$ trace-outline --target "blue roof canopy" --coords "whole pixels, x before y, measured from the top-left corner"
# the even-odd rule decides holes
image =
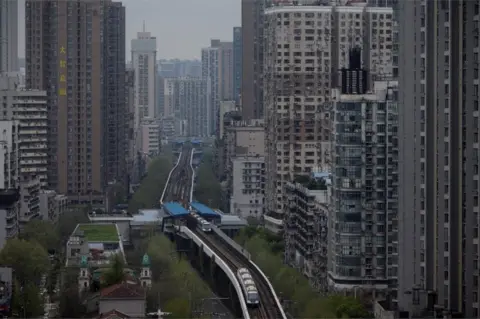
[[[169,203],[164,203],[163,206],[164,210],[171,216],[176,217],[188,215],[189,213],[182,205],[176,202],[167,202]]]
[[[193,202],[192,201],[191,206],[197,213],[203,217],[216,217],[220,218],[222,216],[207,206],[201,203],[197,202]]]

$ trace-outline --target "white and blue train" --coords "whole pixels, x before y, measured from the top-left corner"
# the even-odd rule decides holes
[[[244,268],[240,268],[237,272],[237,277],[241,286],[242,290],[244,294],[245,300],[248,306],[252,307],[256,306],[260,303],[258,291],[255,283],[248,269]]]
[[[202,218],[201,216],[197,214],[192,212],[191,215],[193,217],[197,220],[197,226],[204,232],[211,232],[212,230],[211,223]]]

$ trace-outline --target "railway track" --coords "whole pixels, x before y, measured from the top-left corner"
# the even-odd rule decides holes
[[[189,197],[191,185],[191,180],[193,173],[191,169],[190,164],[191,153],[193,152],[193,148],[189,146],[183,148],[177,167],[173,170],[168,183],[163,202],[177,201],[178,202],[189,202]]]
[[[225,261],[235,274],[237,273],[238,269],[245,268],[249,270],[259,293],[260,302],[257,308],[249,308],[250,315],[252,319],[275,319],[282,318],[282,316],[276,305],[275,299],[271,292],[267,283],[265,283],[263,277],[258,274],[256,270],[252,268],[250,264],[245,264],[243,260],[233,253],[231,247],[227,247],[215,239],[214,235],[208,234],[197,230],[193,231],[204,241],[208,243],[210,248],[220,257]]]
[[[274,294],[270,291],[270,287],[264,278],[250,262],[245,261],[245,257],[227,244],[220,241],[212,234],[206,233],[198,229],[190,229],[200,238],[228,265],[235,275],[240,268],[244,268],[248,269],[257,288],[259,296],[259,304],[257,307],[248,309],[251,319],[273,319],[284,318],[282,312],[277,305]],[[188,205],[192,183],[193,172],[190,163],[191,154],[193,151],[192,145],[186,145],[183,149],[177,166],[172,173],[166,189],[165,195],[163,199],[164,202],[174,201],[183,203]],[[243,293],[239,298],[244,298]]]

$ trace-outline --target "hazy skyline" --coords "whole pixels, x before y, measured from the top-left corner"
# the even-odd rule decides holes
[[[201,58],[201,48],[210,46],[210,39],[220,39],[226,41],[232,41],[233,27],[241,25],[241,0],[123,0],[126,10],[126,40],[127,60],[131,60],[130,41],[137,36],[137,32],[142,31],[144,20],[147,31],[157,38],[157,59],[168,59],[173,58],[186,59]],[[25,13],[24,6],[25,0],[19,0],[19,56],[24,58],[25,44]]]

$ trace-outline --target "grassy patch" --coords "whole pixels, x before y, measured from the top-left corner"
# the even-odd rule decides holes
[[[83,231],[86,238],[89,242],[111,242],[118,241],[118,236],[117,231],[115,225],[103,224],[79,224],[79,230]]]

